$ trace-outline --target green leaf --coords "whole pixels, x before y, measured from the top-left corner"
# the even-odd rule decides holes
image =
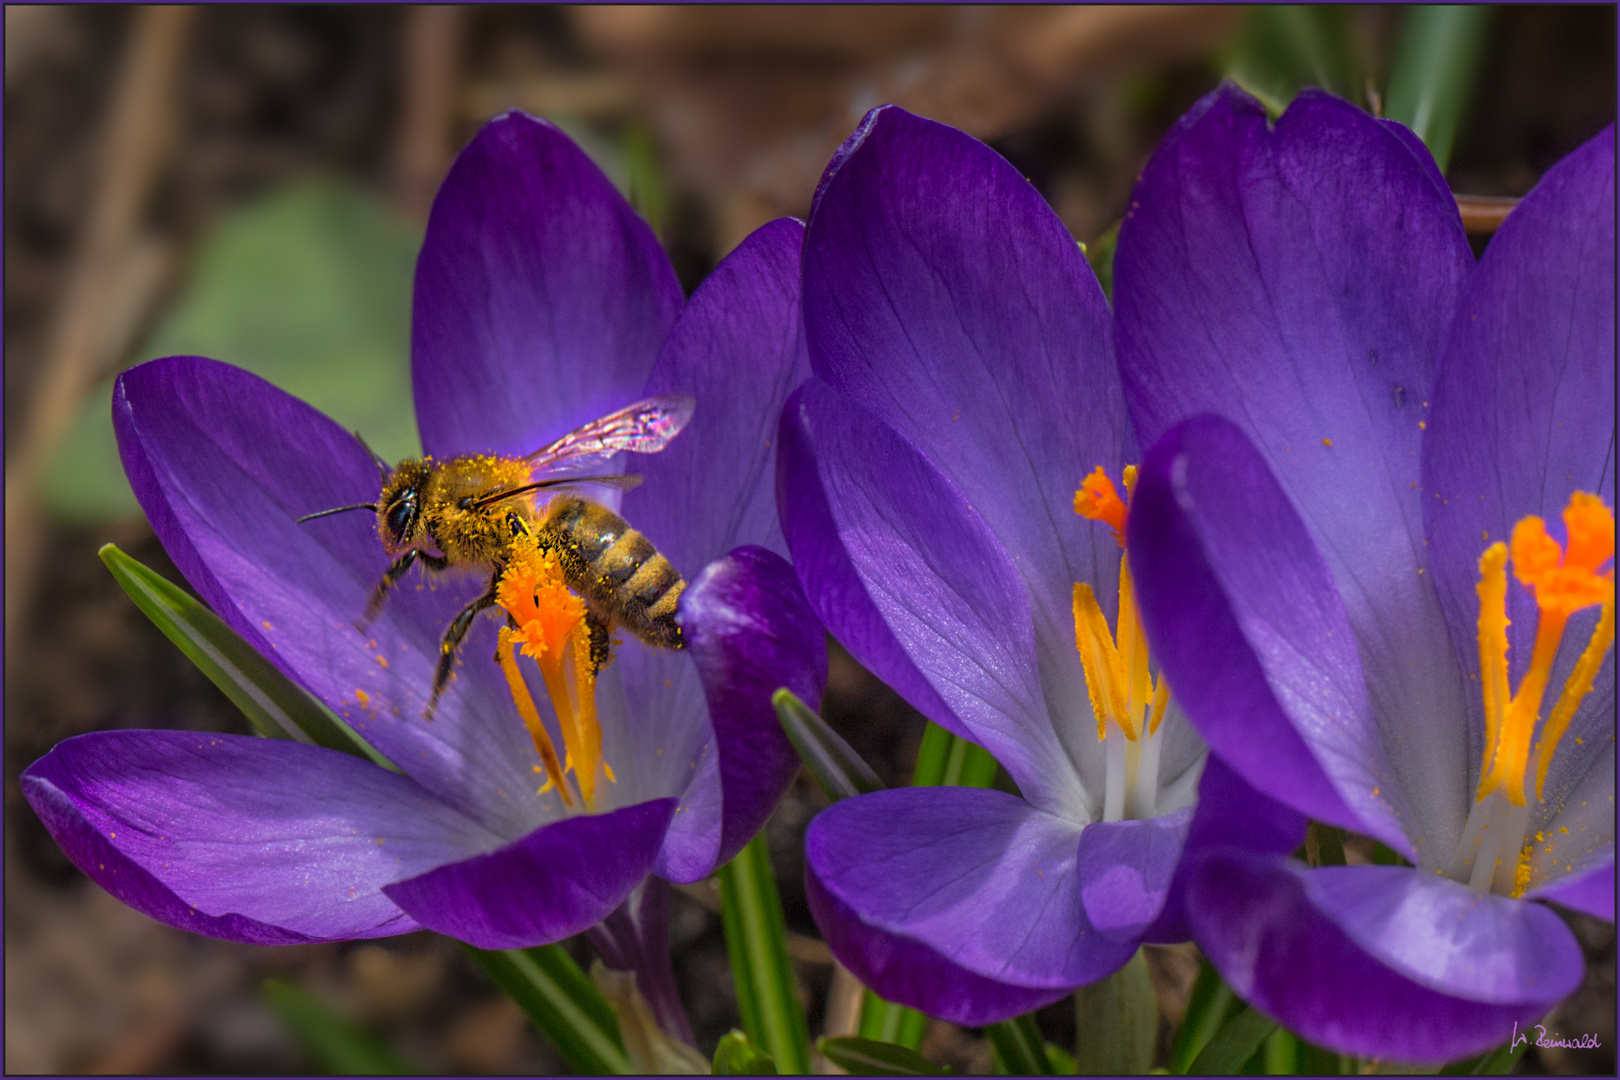
[[[803,1074],[809,1070],[808,1027],[795,991],[792,966],[786,950],[784,919],[763,831],[719,871],[718,877],[722,904],[722,922],[744,1027],[750,1039],[772,1057],[783,1074]]]
[[[1190,995],[1187,1010],[1177,1034],[1168,1069],[1172,1074],[1186,1074],[1192,1063],[1232,1016],[1242,1008],[1242,1004],[1222,980],[1208,960],[1204,959]]]
[[[668,220],[669,198],[661,160],[650,130],[642,122],[632,122],[625,131],[623,137],[623,154],[628,173],[628,200],[634,208],[648,223],[661,240],[664,236]]]
[[[1348,100],[1359,102],[1364,66],[1358,51],[1348,9],[1342,6],[1286,5],[1263,5],[1248,9],[1227,67],[1228,76],[1261,101],[1273,116],[1280,115],[1303,87],[1315,85]]]
[[[1044,1044],[1046,1056],[1054,1072],[1059,1075],[1075,1075],[1079,1073],[1078,1063],[1075,1057],[1059,1045],[1049,1041]]]
[[[916,1010],[886,1000],[868,990],[864,997],[858,1034],[864,1038],[897,1045],[914,1050],[919,1048],[929,1022],[927,1016]]]
[[[994,782],[997,766],[994,758],[980,747],[957,736],[929,721],[913,776],[913,786],[964,786],[989,787]]]
[[[1411,864],[1402,856],[1391,849],[1381,842],[1374,841],[1373,848],[1372,860],[1375,865],[1390,865],[1411,867]]]
[[[1159,1012],[1144,954],[1139,949],[1123,967],[1105,979],[1079,989],[1074,996],[1077,1022],[1075,1058],[1078,1072],[1088,1075],[1110,1075],[1144,1072],[1151,1067],[1158,1040]]]
[[[744,1032],[734,1029],[719,1040],[713,1060],[712,1071],[713,1075],[776,1075],[777,1071],[774,1060],[768,1055],[754,1047]]]
[[[1284,1028],[1278,1027],[1264,1041],[1261,1051],[1264,1073],[1268,1075],[1292,1075],[1298,1073],[1301,1056],[1301,1043],[1297,1036]]]
[[[940,1076],[949,1074],[949,1070],[932,1064],[913,1049],[862,1037],[822,1038],[817,1041],[817,1049],[824,1058],[854,1075],[885,1076]]]
[[[1439,1070],[1437,1075],[1448,1076],[1485,1075],[1508,1075],[1528,1049],[1530,1039],[1516,1037],[1508,1043],[1482,1055],[1449,1064]]]
[[[1084,253],[1093,270],[1104,293],[1112,305],[1113,268],[1121,222],[1117,221],[1111,225],[1089,245],[1083,245]]]
[[[578,1073],[630,1075],[634,1071],[622,1043],[617,1019],[610,1005],[559,943],[525,950],[487,951],[464,945],[464,950],[524,1012]]]
[[[1446,169],[1457,132],[1478,72],[1486,35],[1487,8],[1473,5],[1424,5],[1407,8],[1394,55],[1384,116],[1408,126],[1428,147],[1442,172]]]
[[[99,549],[101,560],[139,608],[192,662],[242,710],[257,733],[268,737],[288,738],[368,758],[385,769],[394,767],[319,701],[299,687],[198,600],[110,543]]]
[[[831,801],[883,789],[883,785],[869,765],[818,715],[786,688],[776,690],[772,698],[780,723],[811,775]]]
[[[1053,1075],[1055,1071],[1045,1051],[1045,1042],[1032,1013],[1011,1020],[986,1026],[984,1032],[991,1044],[997,1072],[1007,1075]]]
[[[1237,1075],[1277,1028],[1275,1022],[1252,1008],[1245,1007],[1223,1027],[1198,1055],[1187,1071],[1195,1075]]]
[[[1345,831],[1341,828],[1326,825],[1313,821],[1308,826],[1306,842],[1307,861],[1312,867],[1327,866],[1341,866],[1346,864],[1344,849]]]
[[[409,370],[410,309],[413,268],[421,237],[414,228],[394,219],[382,200],[363,191],[326,181],[308,181],[281,189],[224,217],[202,241],[174,306],[159,320],[154,335],[133,353],[138,359],[179,354],[207,355],[247,369],[320,409],[345,427],[361,431],[370,445],[392,460],[418,453]],[[98,520],[139,512],[123,474],[110,419],[110,381],[93,393],[46,471],[43,493],[52,512],[76,520]]]
[[[264,997],[271,1008],[278,1014],[297,1040],[325,1072],[343,1075],[401,1075],[415,1072],[374,1037],[332,1012],[327,1006],[298,988],[274,979],[267,979],[263,985]]]

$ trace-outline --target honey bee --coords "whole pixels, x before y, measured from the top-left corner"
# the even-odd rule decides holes
[[[669,561],[619,514],[572,491],[563,491],[539,509],[534,500],[541,492],[589,484],[626,489],[639,483],[639,476],[610,474],[586,475],[581,471],[621,452],[652,453],[663,450],[691,418],[694,404],[691,396],[676,394],[644,399],[587,424],[525,456],[465,455],[442,460],[411,457],[392,467],[367,447],[383,476],[377,501],[335,508],[299,517],[298,523],[351,510],[367,509],[377,514],[377,532],[392,562],[370,596],[361,626],[375,618],[393,585],[418,563],[435,572],[461,566],[490,571],[487,589],[458,613],[444,632],[427,711],[430,716],[451,674],[459,647],[479,614],[496,603],[500,583],[515,541],[531,536],[542,551],[555,554],[568,587],[586,602],[592,668],[598,671],[611,660],[611,630],[621,626],[648,644],[677,650],[685,647],[681,629],[675,620],[676,604],[687,583]]]

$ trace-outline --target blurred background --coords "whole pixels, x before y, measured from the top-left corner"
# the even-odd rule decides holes
[[[1319,84],[1382,113],[1399,49],[1431,48],[1433,64],[1454,66],[1448,175],[1479,251],[1502,214],[1549,166],[1615,118],[1615,7],[1536,6],[1443,13],[1388,7],[208,7],[6,6],[4,110],[6,571],[5,786],[6,1072],[124,1073],[321,1071],[339,1066],[261,988],[269,976],[297,987],[414,1071],[492,1073],[562,1072],[564,1061],[450,941],[425,933],[380,942],[269,949],[218,942],[171,930],[115,902],[69,865],[20,796],[17,773],[63,737],[114,727],[170,727],[246,733],[246,720],[134,607],[95,555],[108,540],[179,582],[123,482],[108,420],[110,375],[157,354],[204,353],[251,369],[317,405],[394,459],[416,450],[407,372],[410,277],[430,199],[456,151],[488,117],[513,106],[556,120],[590,152],[658,231],[688,292],[750,230],[780,214],[804,215],[824,161],[869,107],[891,100],[988,141],[1028,176],[1105,272],[1110,232],[1149,153],[1177,115],[1228,75],[1280,109],[1302,84]],[[801,776],[768,828],[812,1030],[852,1030],[852,1012],[805,907],[798,841],[823,797]],[[713,889],[701,884],[676,893],[673,931],[677,974],[704,1054],[738,1020]],[[825,714],[890,784],[907,782],[924,722],[836,649]],[[1598,1033],[1602,1050],[1531,1050],[1519,1072],[1614,1072],[1616,935],[1610,925],[1571,918],[1590,960],[1585,987],[1555,1017],[1560,1031]],[[1150,961],[1166,1031],[1179,1017],[1197,960],[1191,946],[1152,950]],[[977,1033],[934,1022],[922,1052],[960,1072],[988,1072],[990,1052]],[[1071,1004],[1042,1013],[1048,1039],[1072,1040]],[[1407,33],[1416,18],[1442,19],[1426,43]]]

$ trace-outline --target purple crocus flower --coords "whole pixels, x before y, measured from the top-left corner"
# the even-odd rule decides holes
[[[1224,86],[1185,116],[1142,175],[1121,235],[1116,264],[1117,347],[1132,419],[1148,451],[1128,528],[1147,634],[1185,709],[1218,760],[1291,811],[1379,840],[1411,864],[1309,868],[1284,856],[1229,848],[1188,856],[1185,904],[1195,938],[1238,994],[1308,1039],[1344,1053],[1434,1063],[1501,1045],[1580,984],[1583,959],[1573,936],[1542,899],[1613,920],[1615,731],[1613,605],[1615,333],[1614,127],[1554,167],[1502,226],[1476,269],[1451,196],[1428,154],[1409,132],[1319,92],[1304,93],[1272,127],[1251,97]]]
[[[235,630],[338,714],[400,770],[297,742],[171,731],[109,731],[66,740],[23,773],[25,795],[78,867],[127,904],[180,928],[259,945],[366,938],[431,928],[485,948],[538,945],[576,933],[610,914],[650,872],[678,882],[701,878],[741,848],[763,821],[798,765],[768,703],[777,685],[819,699],[825,661],[823,631],[802,604],[772,510],[772,436],[781,401],[806,370],[797,310],[801,224],[783,219],[759,229],[714,271],[687,306],[658,241],[587,157],[552,125],[515,112],[490,122],[458,158],[435,203],[416,272],[412,352],[417,417],[427,454],[526,454],[586,421],[652,393],[687,392],[698,400],[694,420],[665,453],[636,461],[647,482],[624,498],[622,513],[692,580],[681,607],[690,655],[624,642],[594,686],[605,763],[613,778],[596,786],[594,813],[570,812],[555,788],[541,793],[541,760],[492,655],[497,619],[479,619],[433,720],[423,719],[441,634],[452,615],[486,585],[480,575],[449,572],[428,588],[407,577],[364,633],[354,627],[387,563],[372,517],[349,513],[298,524],[299,515],[377,498],[378,468],[361,444],[328,418],[245,372],[204,358],[172,357],[135,367],[117,381],[113,411],[125,467],[151,523],[184,576]]]
[[[840,801],[814,819],[805,839],[811,907],[835,955],[878,994],[964,1025],[998,1021],[1050,1002],[1121,967],[1162,915],[1206,752],[1155,679],[1120,575],[1126,504],[1114,484],[1134,455],[1112,348],[1107,302],[1079,248],[1034,188],[990,148],[951,128],[887,107],[871,112],[831,163],[815,199],[804,252],[804,317],[814,377],[790,399],[783,418],[777,506],[810,606],[853,655],[933,721],[991,751],[1022,793],[966,788],[903,788]]]

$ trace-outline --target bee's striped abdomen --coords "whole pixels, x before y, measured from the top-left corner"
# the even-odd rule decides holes
[[[574,496],[555,500],[546,514],[546,529],[555,535],[565,572],[571,583],[608,621],[625,627],[646,643],[672,649],[684,648],[684,636],[675,620],[676,604],[686,584],[679,573],[648,539],[609,509]]]

